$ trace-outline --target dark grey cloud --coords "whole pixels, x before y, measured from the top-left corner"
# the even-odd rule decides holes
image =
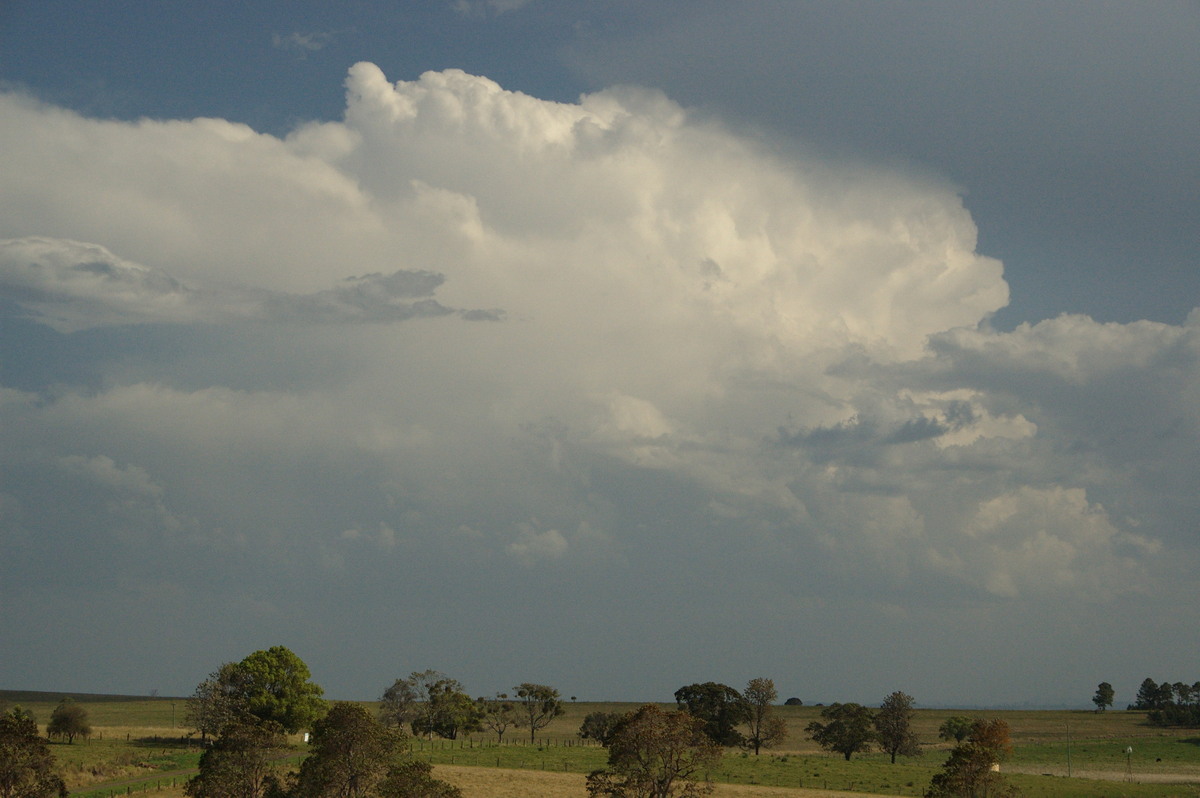
[[[333,288],[305,294],[253,289],[213,291],[186,286],[165,271],[125,261],[99,246],[67,240],[32,237],[0,240],[0,292],[10,304],[9,311],[15,315],[21,307],[29,317],[66,332],[113,324],[163,323],[223,323],[253,321],[312,324],[379,324],[451,315],[470,321],[503,319],[503,312],[495,309],[454,310],[432,299],[445,277],[434,272],[401,270],[389,274],[377,273],[345,278]]]

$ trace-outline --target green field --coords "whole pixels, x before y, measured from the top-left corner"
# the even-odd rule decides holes
[[[869,792],[891,795],[920,795],[945,758],[949,746],[937,740],[937,728],[950,715],[1000,717],[1010,724],[1015,753],[1003,767],[1009,778],[1029,798],[1068,798],[1200,796],[1200,730],[1162,729],[1145,725],[1145,713],[1128,711],[992,711],[918,710],[914,726],[926,745],[925,755],[891,764],[883,753],[858,754],[849,762],[819,750],[802,732],[806,725],[820,716],[818,707],[778,707],[794,734],[780,746],[757,757],[731,750],[710,777],[724,783]],[[51,744],[73,794],[99,796],[160,791],[172,795],[195,767],[201,750],[185,729],[186,699],[69,694],[87,708],[94,735],[87,741]],[[565,713],[530,742],[527,730],[513,729],[500,745],[495,736],[477,734],[462,740],[413,740],[414,752],[436,764],[583,773],[604,765],[606,751],[575,734],[584,716],[591,711],[626,711],[637,704],[568,702]],[[31,709],[43,725],[63,694],[0,691],[1,700]],[[303,743],[293,737],[296,757],[303,756]]]

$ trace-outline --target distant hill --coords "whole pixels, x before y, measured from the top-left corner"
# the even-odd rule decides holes
[[[187,700],[181,697],[133,695],[98,694],[67,691],[56,692],[47,691],[0,690],[0,701],[6,702],[10,704],[41,703],[56,703],[64,697],[69,697],[78,702],[104,702],[169,700]]]

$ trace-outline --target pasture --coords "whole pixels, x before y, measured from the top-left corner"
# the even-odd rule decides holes
[[[716,795],[728,798],[761,798],[790,795],[805,798],[847,790],[858,795],[921,795],[951,746],[937,739],[937,729],[949,715],[1000,717],[1011,725],[1014,754],[1002,769],[1027,798],[1197,798],[1200,794],[1200,730],[1162,729],[1146,725],[1144,713],[1128,711],[996,711],[918,710],[914,726],[924,744],[924,756],[891,762],[881,753],[856,754],[850,761],[822,751],[804,734],[804,726],[819,718],[819,707],[777,707],[792,731],[787,741],[759,756],[731,749],[711,776],[720,786]],[[185,729],[186,699],[70,694],[88,710],[93,733],[89,741],[51,744],[73,795],[100,797],[145,793],[163,798],[182,796],[182,784],[195,769],[201,748]],[[414,754],[434,763],[436,775],[461,786],[467,798],[583,796],[583,775],[604,764],[606,751],[590,741],[581,741],[576,733],[585,714],[595,711],[621,712],[637,707],[635,703],[566,702],[566,712],[530,741],[527,729],[511,729],[500,743],[494,735],[475,734],[458,741],[413,739]],[[33,710],[43,728],[61,694],[0,691],[0,699]],[[303,754],[304,744],[296,737],[291,739],[294,755],[280,762],[282,767],[293,766]]]

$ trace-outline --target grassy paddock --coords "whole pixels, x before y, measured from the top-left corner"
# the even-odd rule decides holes
[[[819,707],[778,707],[793,733],[778,748],[756,756],[730,750],[711,777],[738,794],[767,794],[776,789],[852,790],[861,794],[920,795],[943,762],[950,745],[937,740],[937,728],[952,714],[1004,719],[1011,727],[1015,751],[1003,769],[1028,798],[1167,798],[1200,797],[1200,730],[1162,729],[1146,725],[1142,712],[917,710],[914,726],[925,745],[925,756],[891,764],[883,753],[857,755],[849,762],[819,750],[803,732],[808,723],[819,718]],[[167,798],[179,796],[182,782],[195,767],[200,751],[185,731],[186,699],[67,694],[86,707],[94,733],[91,740],[51,744],[74,794],[96,798],[145,792]],[[459,741],[412,741],[415,753],[449,772],[466,773],[483,785],[478,795],[505,795],[503,784],[528,776],[531,785],[540,779],[571,784],[605,763],[606,751],[579,739],[577,731],[584,716],[593,711],[625,712],[639,703],[566,702],[566,713],[538,732],[531,745],[527,729],[510,729],[499,746],[494,735],[476,734]],[[63,694],[0,692],[0,699],[32,709],[43,726]],[[1133,783],[1122,782],[1128,766]],[[539,795],[516,788],[514,795]],[[1134,750],[1127,762],[1124,752],[1127,746]],[[304,747],[294,738],[298,756]]]

